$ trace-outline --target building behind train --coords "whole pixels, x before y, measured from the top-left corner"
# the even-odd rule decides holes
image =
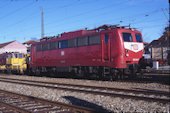
[[[155,40],[154,40],[149,44],[145,47],[145,51],[146,51],[145,53],[150,55],[151,59],[154,61],[158,61],[160,65],[165,65],[169,64],[170,66],[170,36],[169,27],[167,27],[166,26],[165,31],[161,37],[159,39]]]

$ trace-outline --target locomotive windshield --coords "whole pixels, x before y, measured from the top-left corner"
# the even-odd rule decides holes
[[[138,42],[142,42],[142,39],[140,34],[135,34],[136,40]]]
[[[133,40],[131,33],[123,33],[123,40],[127,42],[132,42]]]

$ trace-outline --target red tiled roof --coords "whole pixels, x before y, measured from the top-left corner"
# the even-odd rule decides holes
[[[13,41],[9,42],[0,44],[0,48],[1,48],[15,41]]]
[[[33,40],[30,40],[23,43],[24,44],[31,44],[37,41]]]
[[[150,44],[147,42],[142,42],[145,44]]]

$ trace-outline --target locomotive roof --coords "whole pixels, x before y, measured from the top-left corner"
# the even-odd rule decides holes
[[[65,32],[61,34],[60,34],[57,36],[47,37],[43,37],[45,38],[40,39],[40,42],[36,42],[33,44],[35,44],[45,41],[50,40],[54,40],[59,38],[63,39],[64,38],[73,38],[80,37],[88,35],[94,35],[99,33],[102,32],[113,30],[120,30],[118,29],[127,30],[125,29],[130,30],[128,29],[137,31],[136,29],[132,28],[129,27],[131,26],[125,26],[111,25],[104,25],[102,26],[101,26],[97,28],[89,30],[87,30],[87,28],[83,30],[72,31],[70,32]],[[128,27],[130,28],[127,28]]]

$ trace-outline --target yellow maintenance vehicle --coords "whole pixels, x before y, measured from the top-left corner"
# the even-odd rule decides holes
[[[0,65],[0,71],[2,71],[6,70],[6,65]]]
[[[18,53],[14,52],[16,53],[8,53],[6,57],[6,68],[7,72],[9,72],[17,74],[24,74],[24,72],[25,72],[27,68],[26,59],[26,55],[22,53]]]

